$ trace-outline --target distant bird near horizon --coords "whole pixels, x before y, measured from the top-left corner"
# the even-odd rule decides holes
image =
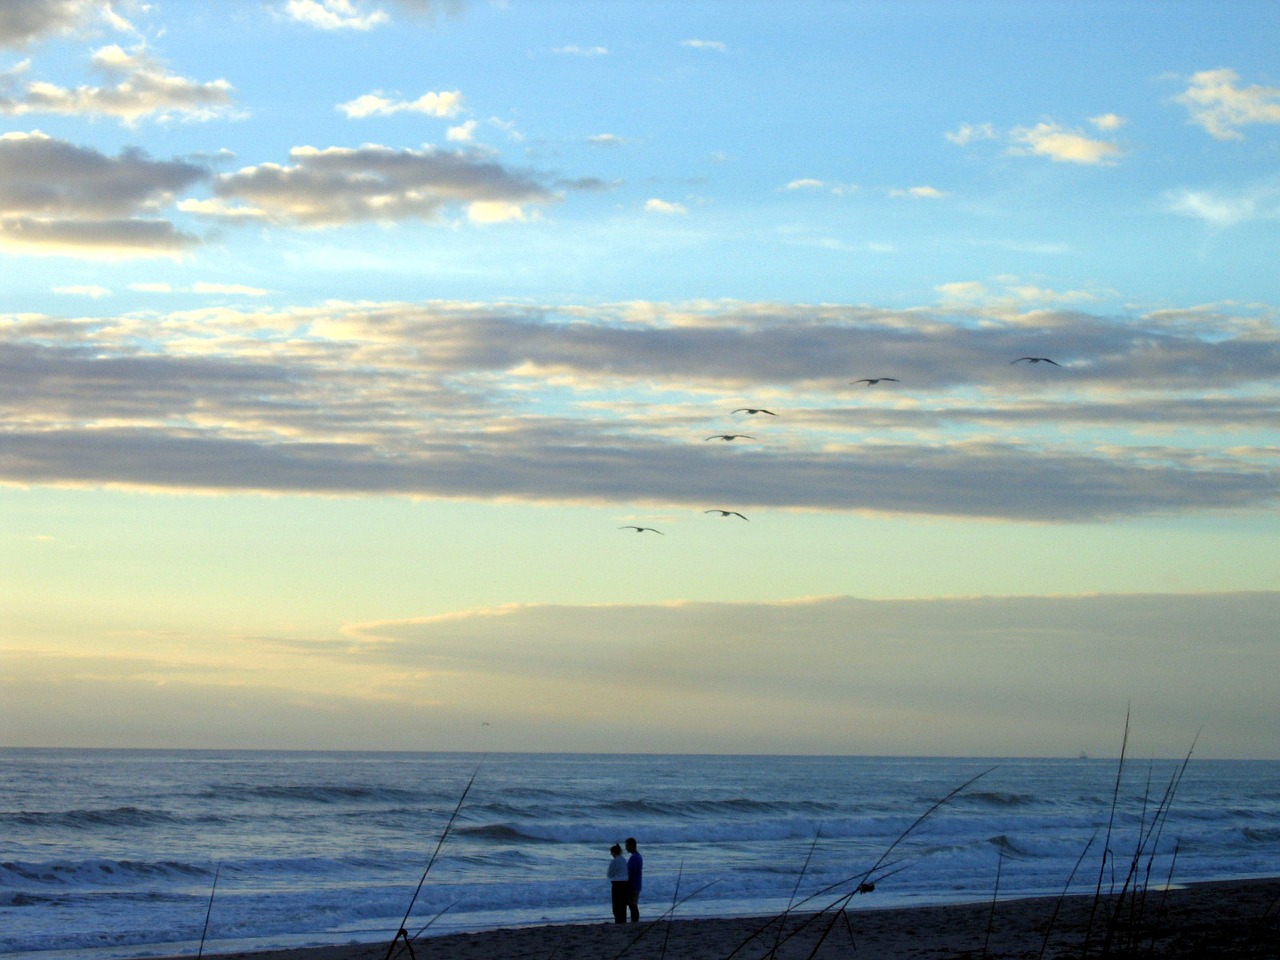
[[[1011,364],[1015,364],[1021,361],[1027,361],[1033,364],[1044,362],[1057,366],[1062,366],[1048,357],[1038,357],[1024,356],[1012,361]]]
[[[867,383],[868,387],[873,386],[883,381],[888,382],[900,382],[897,378],[887,377],[880,377],[878,378],[864,378],[849,382],[852,384],[863,382]]]
[[[731,441],[738,438],[755,439],[753,436],[741,434],[722,434],[706,437],[705,440],[714,440]]]
[[[719,513],[722,517],[737,516],[744,520],[749,520],[744,515],[736,511],[715,508],[713,509],[704,510],[704,513]]]
[[[647,531],[656,533],[663,536],[662,532],[654,528],[634,525],[626,525],[618,528],[619,529],[629,529],[634,530],[638,533],[642,533]]]
[[[731,412],[735,413],[740,412],[746,412],[751,415],[762,413],[777,417],[777,414],[770,410],[762,408],[739,408]]]

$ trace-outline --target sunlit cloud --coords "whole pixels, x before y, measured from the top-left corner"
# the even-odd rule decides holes
[[[816,191],[829,193],[836,196],[843,196],[859,191],[858,185],[850,183],[831,182],[813,178],[798,178],[787,183],[783,189],[790,191]]]
[[[486,155],[426,147],[420,150],[398,149],[371,144],[356,148],[295,147],[290,154],[292,165],[263,164],[215,177],[213,200],[183,203],[182,210],[224,219],[261,219],[277,224],[311,227],[332,227],[361,222],[392,222],[400,220],[439,220],[449,206],[465,206],[478,222],[522,217],[526,207],[555,203],[556,196],[529,176],[512,172]]]
[[[347,30],[366,31],[389,22],[389,16],[384,10],[375,8],[367,12],[351,0],[287,0],[283,9],[288,17],[306,25],[323,30]]]
[[[64,295],[85,297],[93,299],[100,299],[111,295],[111,291],[107,288],[97,285],[68,285],[53,288],[53,292]]]
[[[207,169],[185,161],[152,161],[138,151],[125,151],[115,158],[37,132],[13,132],[0,136],[0,243],[31,252],[113,257],[173,255],[198,244],[198,238],[182,233],[168,220],[140,216],[172,201],[174,194],[210,177]]]
[[[1268,87],[1256,84],[1248,87],[1240,87],[1240,77],[1234,70],[1223,68],[1194,73],[1185,92],[1174,99],[1188,108],[1192,122],[1204,128],[1212,136],[1219,140],[1243,139],[1240,128],[1248,125],[1280,123],[1280,87]]]
[[[727,45],[721,41],[717,41],[697,39],[688,39],[680,42],[680,45],[691,49],[706,50],[722,53],[727,52]]]
[[[145,118],[160,120],[175,118],[186,120],[208,120],[232,111],[232,86],[225,80],[198,82],[166,72],[141,50],[129,54],[116,44],[97,49],[93,57],[95,68],[119,80],[114,86],[80,86],[72,89],[41,81],[29,81],[17,96],[0,94],[0,113],[16,116],[32,114],[56,114],[82,116],[112,116],[132,125]]]
[[[949,193],[930,186],[922,185],[903,189],[898,188],[890,189],[889,194],[894,197],[902,197],[916,199],[941,199],[947,197]]]
[[[1078,130],[1073,130],[1051,121],[1045,121],[1030,127],[1018,127],[1010,131],[1010,139],[1016,145],[1010,149],[1015,153],[1028,153],[1047,157],[1054,161],[1090,165],[1111,164],[1123,154],[1117,143],[1091,139]]]
[[[278,312],[203,311],[152,318],[143,327],[129,318],[68,324],[32,318],[6,327],[0,395],[11,391],[0,477],[16,483],[118,484],[137,487],[403,495],[577,503],[646,502],[684,509],[731,495],[737,505],[1059,522],[1263,505],[1275,499],[1280,452],[1247,443],[1221,446],[1223,431],[1259,429],[1274,419],[1280,400],[1266,389],[1280,356],[1280,334],[1268,318],[1225,310],[1120,321],[1036,305],[1086,303],[1088,295],[1007,279],[996,290],[975,281],[945,285],[938,311],[773,304],[566,306],[482,304],[351,304]],[[702,442],[723,429],[707,407],[729,409],[763,389],[786,410],[786,426],[735,447]],[[850,394],[851,370],[901,376],[893,392]],[[1024,355],[1053,356],[1061,366],[1045,370],[1009,362]],[[1170,427],[1174,415],[1183,429],[1154,443],[1139,434],[1151,426]],[[541,390],[558,395],[553,412],[528,406]],[[256,290],[210,285],[203,290],[253,296]],[[633,392],[625,404],[615,398],[624,384]]]
[[[458,91],[426,92],[414,101],[398,101],[389,99],[377,93],[363,95],[335,107],[350,118],[357,119],[373,116],[388,116],[400,113],[419,113],[440,118],[451,118],[457,115],[462,105],[462,94]]]
[[[684,215],[688,212],[687,208],[682,204],[657,198],[649,198],[645,204],[645,211],[666,215]]]
[[[1108,113],[1089,118],[1089,122],[1093,124],[1097,129],[1104,131],[1112,131],[1123,127],[1128,122],[1125,118],[1113,113]]]

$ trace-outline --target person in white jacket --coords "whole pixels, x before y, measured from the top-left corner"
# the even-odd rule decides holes
[[[607,872],[607,877],[611,882],[611,900],[614,922],[619,924],[627,922],[627,910],[630,898],[630,883],[628,875],[628,860],[623,855],[621,846],[615,843],[610,850],[612,857]]]

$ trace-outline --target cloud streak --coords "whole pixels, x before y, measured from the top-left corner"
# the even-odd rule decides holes
[[[387,303],[258,313],[219,309],[148,320],[73,321],[15,317],[0,344],[6,417],[0,440],[0,477],[14,483],[114,484],[185,489],[404,495],[603,504],[649,503],[689,509],[728,498],[744,506],[1071,522],[1162,513],[1261,507],[1274,501],[1280,453],[1259,440],[1279,407],[1280,334],[1267,318],[1225,314],[1152,314],[1141,325],[1078,313],[1024,313],[972,325],[917,310],[731,304],[714,307],[649,304],[606,307]],[[729,424],[728,411],[764,392],[785,415],[733,447],[697,442]],[[869,370],[903,375],[893,393],[854,392],[847,381]],[[1026,353],[1055,354],[1063,366],[1046,370],[1008,362]]]

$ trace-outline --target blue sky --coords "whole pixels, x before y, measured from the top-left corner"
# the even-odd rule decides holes
[[[1128,706],[1152,752],[1179,754],[1201,729],[1200,750],[1218,756],[1276,756],[1277,422],[1280,187],[1280,13],[1272,3],[545,3],[407,0],[23,1],[0,14],[0,264],[7,298],[0,319],[0,485],[5,727],[13,744],[1064,755],[1113,749]]]

